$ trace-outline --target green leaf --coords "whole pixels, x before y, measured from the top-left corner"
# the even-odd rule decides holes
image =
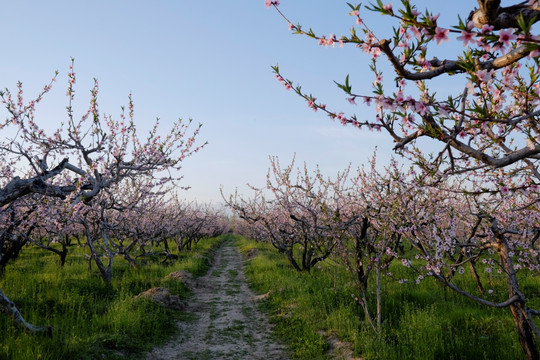
[[[351,96],[352,88],[349,83],[349,75],[347,75],[345,80],[345,84],[341,84],[335,81],[334,82],[338,87]]]

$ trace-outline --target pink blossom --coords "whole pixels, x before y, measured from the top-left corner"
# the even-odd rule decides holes
[[[433,15],[429,16],[429,20],[433,22],[436,22],[439,17],[440,17],[440,13],[436,15]]]
[[[411,266],[411,262],[408,260],[404,259],[400,260],[402,261],[402,265],[406,267],[410,267]]]
[[[534,58],[540,56],[540,50],[538,49],[533,50],[530,54],[529,52],[529,58]]]
[[[514,33],[512,29],[504,29],[499,32],[499,42],[503,44],[504,46],[508,46],[510,45],[510,41],[517,39],[517,37]]]
[[[401,41],[400,43],[399,41],[398,47],[407,49],[411,46],[410,45],[407,41]]]
[[[327,38],[324,36],[322,36],[319,40],[319,45],[330,46],[328,45],[334,46],[335,41],[337,41],[336,37],[334,34],[330,34],[328,38]]]
[[[418,28],[414,26],[411,26],[410,29],[414,36],[419,40],[421,39],[422,35],[422,34]]]
[[[273,0],[265,0],[265,4],[268,8],[273,5],[276,6],[280,5],[278,0],[271,1]]]
[[[419,56],[417,60],[418,65],[421,66],[422,66],[423,69],[425,69],[429,68],[431,64],[425,59],[421,56]]]
[[[338,119],[342,125],[346,125],[349,120],[345,117],[343,112],[340,112],[337,116]]]
[[[414,116],[411,114],[409,114],[403,117],[403,124],[408,127],[410,127],[410,123],[414,123]]]
[[[404,98],[403,93],[402,91],[398,91],[396,95],[394,100],[399,104],[403,103],[404,102]]]
[[[484,70],[480,70],[476,72],[475,73],[475,74],[478,78],[480,81],[485,82],[490,81],[492,78],[492,71]]]
[[[474,44],[475,41],[472,39],[477,35],[474,33],[469,32],[465,31],[461,31],[461,36],[457,37],[457,40],[462,41],[463,41],[463,46],[467,46],[469,43],[470,42]]]
[[[361,25],[362,21],[360,17],[359,16],[359,11],[357,10],[355,10],[350,13],[351,16],[355,16],[356,18],[356,23],[357,25]]]
[[[446,29],[437,27],[436,26],[434,39],[435,39],[438,45],[443,41],[449,41],[448,34],[450,30],[448,29]]]
[[[419,101],[415,103],[415,111],[422,116],[426,114],[427,113],[429,113],[429,109],[425,106],[425,104]]]
[[[450,109],[448,106],[443,104],[443,105],[440,106],[438,110],[439,110],[439,115],[442,116],[447,117],[449,115]]]
[[[389,12],[389,13],[393,13],[393,8],[392,10],[393,4],[394,3],[390,3],[386,5],[383,5],[383,9]]]
[[[356,97],[351,97],[346,99],[348,100],[350,104],[355,105],[356,105],[355,98]]]
[[[495,27],[487,24],[484,24],[481,30],[483,32],[481,33],[487,34],[492,32],[494,28]]]

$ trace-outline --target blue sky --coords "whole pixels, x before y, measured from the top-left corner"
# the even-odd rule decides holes
[[[94,76],[100,83],[100,111],[117,117],[129,94],[134,94],[136,122],[141,130],[159,116],[164,127],[177,118],[192,119],[203,124],[200,140],[210,142],[201,152],[184,162],[184,184],[192,187],[184,195],[186,199],[217,203],[221,200],[219,188],[222,184],[226,193],[232,193],[237,186],[241,192],[247,189],[244,184],[263,185],[269,164],[268,155],[278,156],[284,166],[296,152],[297,165],[305,162],[313,168],[317,165],[330,176],[352,163],[354,167],[366,162],[376,145],[383,160],[391,155],[391,140],[383,134],[345,128],[308,108],[300,98],[285,90],[274,78],[269,66],[277,64],[287,77],[302,84],[303,88],[336,109],[368,115],[370,110],[348,104],[343,93],[334,85],[333,80],[342,81],[349,73],[354,88],[369,94],[372,77],[367,69],[368,57],[356,48],[323,48],[307,38],[291,34],[286,24],[276,12],[265,7],[263,0],[207,1],[151,1],[97,0],[93,1],[21,0],[3,2],[0,18],[4,30],[2,39],[3,53],[0,59],[0,88],[14,88],[17,81],[23,81],[26,95],[36,94],[58,69],[60,76],[53,92],[38,110],[38,121],[54,123],[65,119],[67,73],[71,57],[75,58],[77,104],[84,111]],[[282,0],[280,8],[294,21],[313,28],[319,34],[346,34],[355,23],[344,0]],[[447,27],[454,24],[458,11],[463,18],[467,16],[474,1],[459,0],[452,2],[417,1],[420,9],[431,3],[434,12],[442,12],[439,24]],[[390,32],[389,19],[372,14],[368,19],[376,32]],[[442,54],[452,51],[452,44],[441,45]]]

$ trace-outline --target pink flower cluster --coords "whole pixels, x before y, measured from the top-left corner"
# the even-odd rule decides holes
[[[344,44],[344,41],[341,39],[337,39],[335,34],[330,34],[327,39],[326,36],[321,36],[319,39],[319,45],[322,45],[326,47],[329,46],[334,46],[337,41],[339,43],[339,47],[342,48]]]
[[[279,6],[279,1],[277,0],[265,0],[265,4],[267,8],[268,8],[272,6]]]
[[[277,74],[276,73],[275,77],[279,82],[283,84],[286,89],[289,90],[291,89],[291,85],[290,82],[286,81],[281,75]]]

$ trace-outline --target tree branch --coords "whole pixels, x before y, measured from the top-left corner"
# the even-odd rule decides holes
[[[505,7],[500,7],[500,0],[478,0],[479,6],[480,8],[475,10],[470,13],[468,20],[473,22],[476,28],[482,28],[484,24],[493,26],[495,30],[510,28],[518,28],[518,21],[522,16],[526,23],[533,21],[536,22],[540,20],[540,12],[538,8],[531,7],[527,5],[528,1],[524,1],[516,5]]]
[[[429,62],[432,66],[430,70],[423,72],[411,72],[404,67],[398,58],[394,55],[390,46],[391,41],[387,39],[383,39],[379,44],[381,51],[386,55],[393,66],[397,74],[401,77],[405,79],[414,81],[431,79],[446,73],[465,73],[460,61],[454,60],[442,60],[434,59]],[[522,45],[503,56],[484,62],[478,62],[479,69],[486,70],[491,70],[503,68],[529,55],[531,51],[526,45]]]

